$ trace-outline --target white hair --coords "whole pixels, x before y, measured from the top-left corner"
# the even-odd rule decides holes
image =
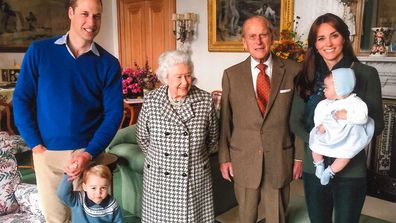
[[[190,57],[189,54],[183,51],[177,50],[173,50],[175,51],[167,51],[163,53],[159,56],[158,63],[158,67],[156,71],[156,74],[158,78],[163,84],[168,84],[164,81],[168,78],[170,68],[171,68],[176,65],[180,64],[184,64],[188,66],[191,70],[192,73],[194,67]]]

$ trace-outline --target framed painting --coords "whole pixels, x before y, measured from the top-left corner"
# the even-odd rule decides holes
[[[65,7],[65,1],[61,0],[0,0],[0,52],[24,52],[32,41],[66,33],[69,26],[69,21],[67,15],[67,11]]]
[[[261,15],[269,19],[275,27],[275,32],[278,32],[283,29],[292,28],[293,20],[293,0],[208,0],[208,25],[209,29],[208,34],[208,50],[212,52],[242,52],[244,51],[241,39],[241,33],[243,22],[248,18],[254,15]]]

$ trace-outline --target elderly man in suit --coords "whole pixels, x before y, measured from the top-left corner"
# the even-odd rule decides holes
[[[220,168],[223,178],[230,181],[233,177],[235,184],[235,192],[239,207],[239,222],[248,223],[257,221],[258,212],[265,214],[266,223],[285,222],[285,211],[287,207],[289,198],[289,184],[293,178],[297,179],[301,176],[302,158],[302,150],[295,151],[292,138],[289,129],[289,116],[294,86],[293,79],[301,67],[295,62],[278,58],[270,53],[270,47],[273,39],[272,26],[268,20],[260,16],[255,16],[246,20],[243,26],[242,37],[244,48],[251,54],[246,60],[229,68],[224,71],[222,83],[223,89],[221,113],[221,132],[219,146],[219,154]]]

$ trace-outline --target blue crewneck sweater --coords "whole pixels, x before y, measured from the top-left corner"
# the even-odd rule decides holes
[[[68,150],[84,148],[94,157],[99,153],[104,150],[113,137],[117,130],[123,114],[123,108],[121,78],[121,70],[118,60],[101,47],[95,43],[100,56],[96,55],[90,51],[76,58],[72,57],[67,49],[66,45],[58,45],[54,43],[59,37],[43,40],[32,43],[24,57],[13,97],[14,117],[17,128],[30,148],[42,143],[48,150]]]

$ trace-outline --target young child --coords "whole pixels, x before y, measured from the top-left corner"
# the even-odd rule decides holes
[[[320,179],[322,185],[327,185],[332,177],[346,166],[352,158],[368,145],[373,137],[374,129],[374,120],[368,117],[368,109],[366,104],[355,94],[351,93],[354,89],[356,80],[353,70],[349,68],[340,68],[332,71],[324,80],[324,94],[326,98],[320,102],[315,109],[314,118],[315,127],[311,130],[310,135],[309,143],[316,169],[315,175]],[[324,160],[323,156],[332,157],[336,158],[332,164],[325,169]]]
[[[57,194],[60,199],[72,210],[72,223],[97,223],[101,222],[118,223],[122,223],[122,217],[120,208],[117,202],[108,194],[112,178],[111,172],[107,166],[103,165],[95,165],[86,169],[83,174],[83,184],[82,182],[83,191],[73,191],[72,181],[68,181],[68,176],[65,174],[61,182],[58,187]]]

